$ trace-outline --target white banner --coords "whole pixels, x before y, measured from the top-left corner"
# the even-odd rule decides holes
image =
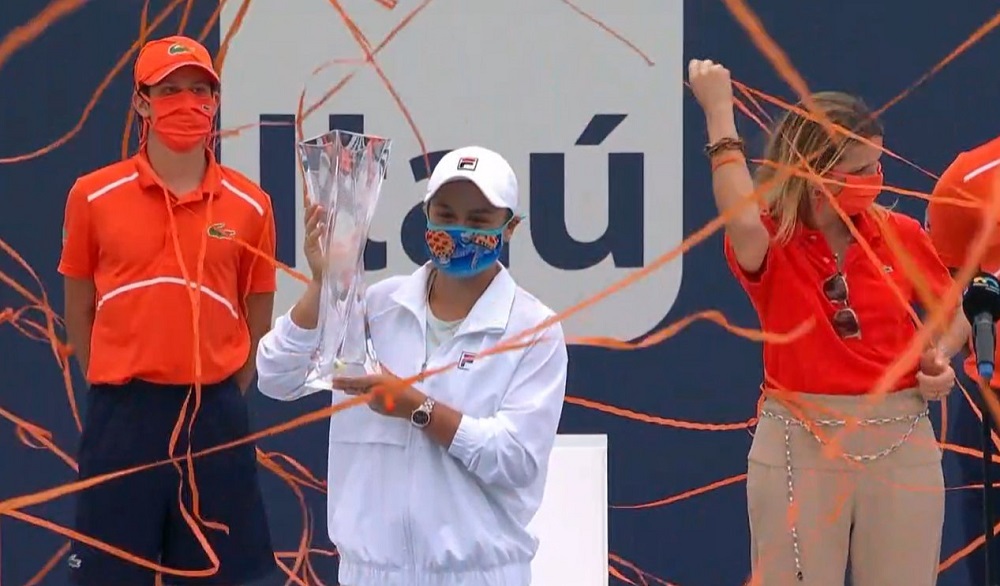
[[[434,0],[375,57],[431,152],[475,144],[501,152],[517,171],[521,188],[521,211],[529,217],[516,233],[509,252],[510,268],[521,285],[557,311],[566,309],[636,271],[681,242],[683,236],[682,181],[683,18],[681,2],[657,0],[581,0],[574,3],[644,52],[656,64],[652,66],[626,44],[558,0],[508,0],[501,2]],[[413,271],[416,266],[401,244],[401,228],[408,212],[420,201],[426,182],[415,180],[410,161],[422,153],[416,134],[373,67],[359,62],[365,56],[332,5],[320,1],[260,0],[254,2],[227,53],[223,74],[222,124],[225,129],[256,123],[263,114],[295,114],[301,90],[309,79],[306,105],[314,103],[347,74],[356,70],[355,78],[304,123],[306,137],[327,131],[329,114],[364,115],[364,131],[393,139],[392,161],[369,237],[386,243],[385,268],[368,273],[369,281]],[[631,339],[645,334],[664,318],[676,298],[682,280],[680,259],[663,269],[564,322],[568,335],[600,335]],[[342,3],[374,48],[418,2],[402,1],[392,10],[373,0]],[[223,161],[258,180],[260,169],[260,136],[255,129],[223,142]],[[298,296],[300,285],[285,275],[280,281],[276,312],[286,311]],[[222,13],[222,37],[227,35],[239,3],[229,2]],[[337,59],[354,61],[331,66],[309,80],[314,69]],[[302,241],[300,209],[296,242],[299,249]],[[275,207],[291,205],[273,196]],[[300,250],[297,268],[307,268]],[[302,186],[295,185],[296,204]]]
[[[609,586],[608,541],[608,460],[606,435],[558,435],[551,457],[543,501],[538,513],[528,527],[540,538],[539,548],[532,566],[532,586]]]

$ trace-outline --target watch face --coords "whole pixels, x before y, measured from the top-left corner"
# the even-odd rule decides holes
[[[429,415],[426,411],[418,410],[413,413],[411,418],[413,423],[418,426],[426,426],[429,422]]]

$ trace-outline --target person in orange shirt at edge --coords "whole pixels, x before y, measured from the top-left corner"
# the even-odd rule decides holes
[[[141,121],[141,147],[137,155],[79,177],[68,194],[64,227],[64,245],[58,271],[65,276],[65,319],[68,338],[88,382],[86,418],[79,449],[79,477],[83,479],[177,456],[241,439],[250,433],[245,393],[254,376],[257,342],[270,328],[276,280],[274,265],[240,244],[244,242],[273,259],[275,243],[273,214],[269,196],[243,175],[216,162],[213,150],[220,81],[207,50],[193,40],[179,36],[150,41],[141,49],[134,67],[135,87],[132,104]],[[206,578],[162,575],[166,584],[214,584],[232,586],[250,582],[276,569],[258,480],[255,446],[251,443],[195,459],[193,479],[181,461],[182,472],[168,464],[106,482],[78,493],[76,531],[171,570],[210,571],[213,566],[194,529],[203,534],[220,561],[218,571]],[[77,541],[68,559],[73,582],[86,586],[153,586],[155,572]],[[193,384],[202,383],[197,412]],[[200,303],[197,327],[193,317],[194,300]],[[196,511],[191,494],[196,487],[200,505]],[[190,524],[182,509],[196,519]]]
[[[724,244],[726,261],[753,304],[764,332],[789,332],[812,319],[812,329],[789,344],[763,342],[764,400],[748,457],[747,490],[753,574],[761,586],[844,584],[849,559],[853,586],[930,586],[936,583],[944,516],[944,486],[940,452],[928,414],[928,402],[946,397],[955,382],[949,359],[969,333],[969,326],[961,311],[882,398],[865,397],[913,341],[917,329],[907,309],[918,300],[912,283],[893,254],[881,226],[893,232],[939,296],[952,282],[918,221],[874,204],[883,182],[880,160],[884,129],[860,99],[838,92],[817,93],[811,98],[829,121],[867,140],[832,138],[823,125],[790,111],[778,119],[754,184],[736,128],[730,74],[723,66],[704,60],[692,60],[688,66],[692,93],[705,111],[715,200],[721,213],[729,211],[758,188],[767,208],[748,205],[726,222]],[[880,261],[872,263],[828,200],[829,192]],[[837,456],[825,456],[823,444],[832,436],[839,437]],[[899,300],[885,278],[893,280],[909,303]],[[861,424],[847,432],[842,426],[851,418]],[[815,174],[808,173],[799,156],[806,157]]]
[[[940,257],[946,266],[954,272],[963,266],[973,242],[984,227],[986,210],[997,192],[997,182],[1000,178],[1000,137],[966,152],[960,153],[939,179],[930,198],[926,214],[926,227]],[[956,394],[948,441],[971,447],[982,446],[982,428],[980,422],[961,395]],[[964,496],[962,518],[966,537],[969,541],[984,534],[982,491],[973,491]],[[992,234],[988,248],[978,264],[980,269],[991,272],[1000,271],[1000,229],[999,225]],[[983,484],[983,467],[980,459],[964,457],[959,459],[962,485]],[[979,378],[974,354],[969,351],[959,378],[963,387],[975,394]],[[969,557],[967,564],[973,584],[982,584],[985,580],[985,564],[983,558],[983,548],[977,548]],[[1000,552],[997,540],[990,540],[990,574],[994,580],[1000,576]],[[1000,373],[995,373],[990,383],[991,388],[1000,390]],[[1000,364],[1000,345],[994,361]],[[993,481],[997,480],[1000,474],[994,474]]]

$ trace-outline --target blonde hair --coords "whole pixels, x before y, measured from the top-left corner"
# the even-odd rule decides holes
[[[767,211],[776,224],[776,237],[779,242],[787,242],[802,216],[808,213],[811,172],[822,176],[838,163],[845,149],[857,141],[838,132],[833,137],[822,124],[795,112],[786,111],[777,121],[764,153],[765,163],[758,167],[755,174],[755,182],[758,188],[764,187],[762,196],[767,206]],[[883,136],[884,128],[861,98],[838,92],[821,92],[812,95],[812,100],[830,122],[860,137],[871,138]],[[804,111],[805,107],[800,103],[797,108]]]

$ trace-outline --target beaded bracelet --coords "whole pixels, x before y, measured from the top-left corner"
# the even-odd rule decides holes
[[[704,149],[706,156],[710,158],[723,151],[733,150],[737,150],[743,153],[744,151],[744,141],[740,138],[725,137],[713,143],[707,144]]]

